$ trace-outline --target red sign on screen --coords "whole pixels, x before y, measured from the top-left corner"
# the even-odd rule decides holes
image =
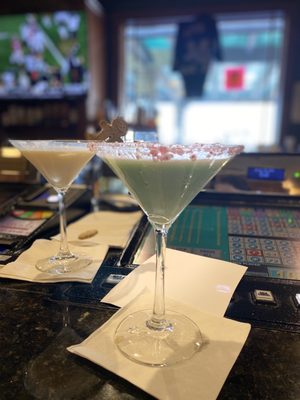
[[[228,90],[243,90],[244,88],[244,79],[245,71],[244,67],[232,67],[234,68],[229,68],[225,70],[225,88]]]

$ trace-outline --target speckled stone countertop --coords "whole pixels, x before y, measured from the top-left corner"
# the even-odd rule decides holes
[[[34,284],[10,280],[0,279],[0,350],[1,354],[0,373],[0,400],[23,400],[40,399],[63,400],[129,400],[152,399],[149,395],[117,376],[104,369],[66,351],[66,347],[80,342],[107,320],[117,309],[112,306],[100,303],[98,299],[104,295],[107,290],[98,284],[104,280],[99,274],[92,285],[71,283],[57,284]],[[227,379],[219,395],[218,400],[295,400],[300,399],[300,333],[258,328],[252,328],[246,343]],[[94,296],[87,296],[91,291]]]

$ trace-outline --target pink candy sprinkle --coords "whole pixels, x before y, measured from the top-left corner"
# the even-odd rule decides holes
[[[160,145],[159,150],[161,154],[165,154],[168,150],[169,149],[165,146],[161,146]]]
[[[175,149],[176,154],[181,155],[185,154],[184,153],[184,150],[181,148],[179,147]]]
[[[173,159],[188,159],[193,160],[202,159],[225,158],[229,158],[239,153],[243,150],[243,146],[228,146],[220,144],[200,144],[196,143],[191,145],[183,145],[179,144],[171,145],[164,145],[157,143],[140,142],[124,143],[103,143],[103,142],[95,146],[98,151],[98,156],[134,159],[160,161],[167,161]]]
[[[153,156],[155,156],[159,153],[157,148],[151,148],[150,150],[150,154]]]
[[[162,160],[166,161],[171,159],[173,158],[173,154],[169,152],[165,152],[167,153],[161,155],[161,160]]]

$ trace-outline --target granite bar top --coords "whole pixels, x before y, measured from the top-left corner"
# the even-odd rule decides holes
[[[103,280],[100,271],[92,285],[71,283],[49,284],[35,284],[11,280],[0,279],[0,358],[0,400],[11,400],[50,399],[57,400],[81,399],[88,400],[134,400],[151,399],[152,397],[121,378],[90,362],[66,351],[66,347],[80,342],[114,314],[116,307],[98,302],[108,289],[101,288],[99,283]],[[217,400],[261,399],[266,400],[293,400],[300,399],[300,333],[253,327],[242,351],[228,377]]]

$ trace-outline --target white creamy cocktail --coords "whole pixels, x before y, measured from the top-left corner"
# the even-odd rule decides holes
[[[29,160],[53,187],[58,194],[59,202],[60,232],[60,248],[58,254],[46,259],[39,260],[36,264],[37,269],[44,272],[53,273],[64,273],[82,269],[91,263],[91,259],[85,256],[71,253],[68,247],[66,232],[66,224],[64,200],[64,196],[71,184],[84,166],[94,155],[94,154],[87,141],[68,140],[10,140],[10,143],[21,151],[24,156]]]
[[[140,363],[153,366],[166,366],[182,361],[191,357],[198,351],[202,343],[201,333],[197,325],[186,316],[172,311],[165,312],[164,293],[165,250],[168,230],[173,222],[189,203],[231,158],[242,151],[242,146],[232,146],[196,144],[188,146],[178,145],[165,146],[160,144],[139,142],[135,143],[102,143],[96,144],[98,156],[102,158],[113,170],[128,188],[146,214],[155,232],[156,244],[156,265],[155,296],[153,309],[138,311],[123,320],[116,331],[115,336],[115,342],[122,353],[131,359]]]
[[[83,167],[91,158],[91,152],[86,151],[86,147],[81,146],[76,149],[69,147],[61,149],[54,145],[52,148],[50,143],[49,148],[39,149],[30,149],[22,150],[22,154],[27,158],[54,188],[61,190],[67,189],[72,183]]]

